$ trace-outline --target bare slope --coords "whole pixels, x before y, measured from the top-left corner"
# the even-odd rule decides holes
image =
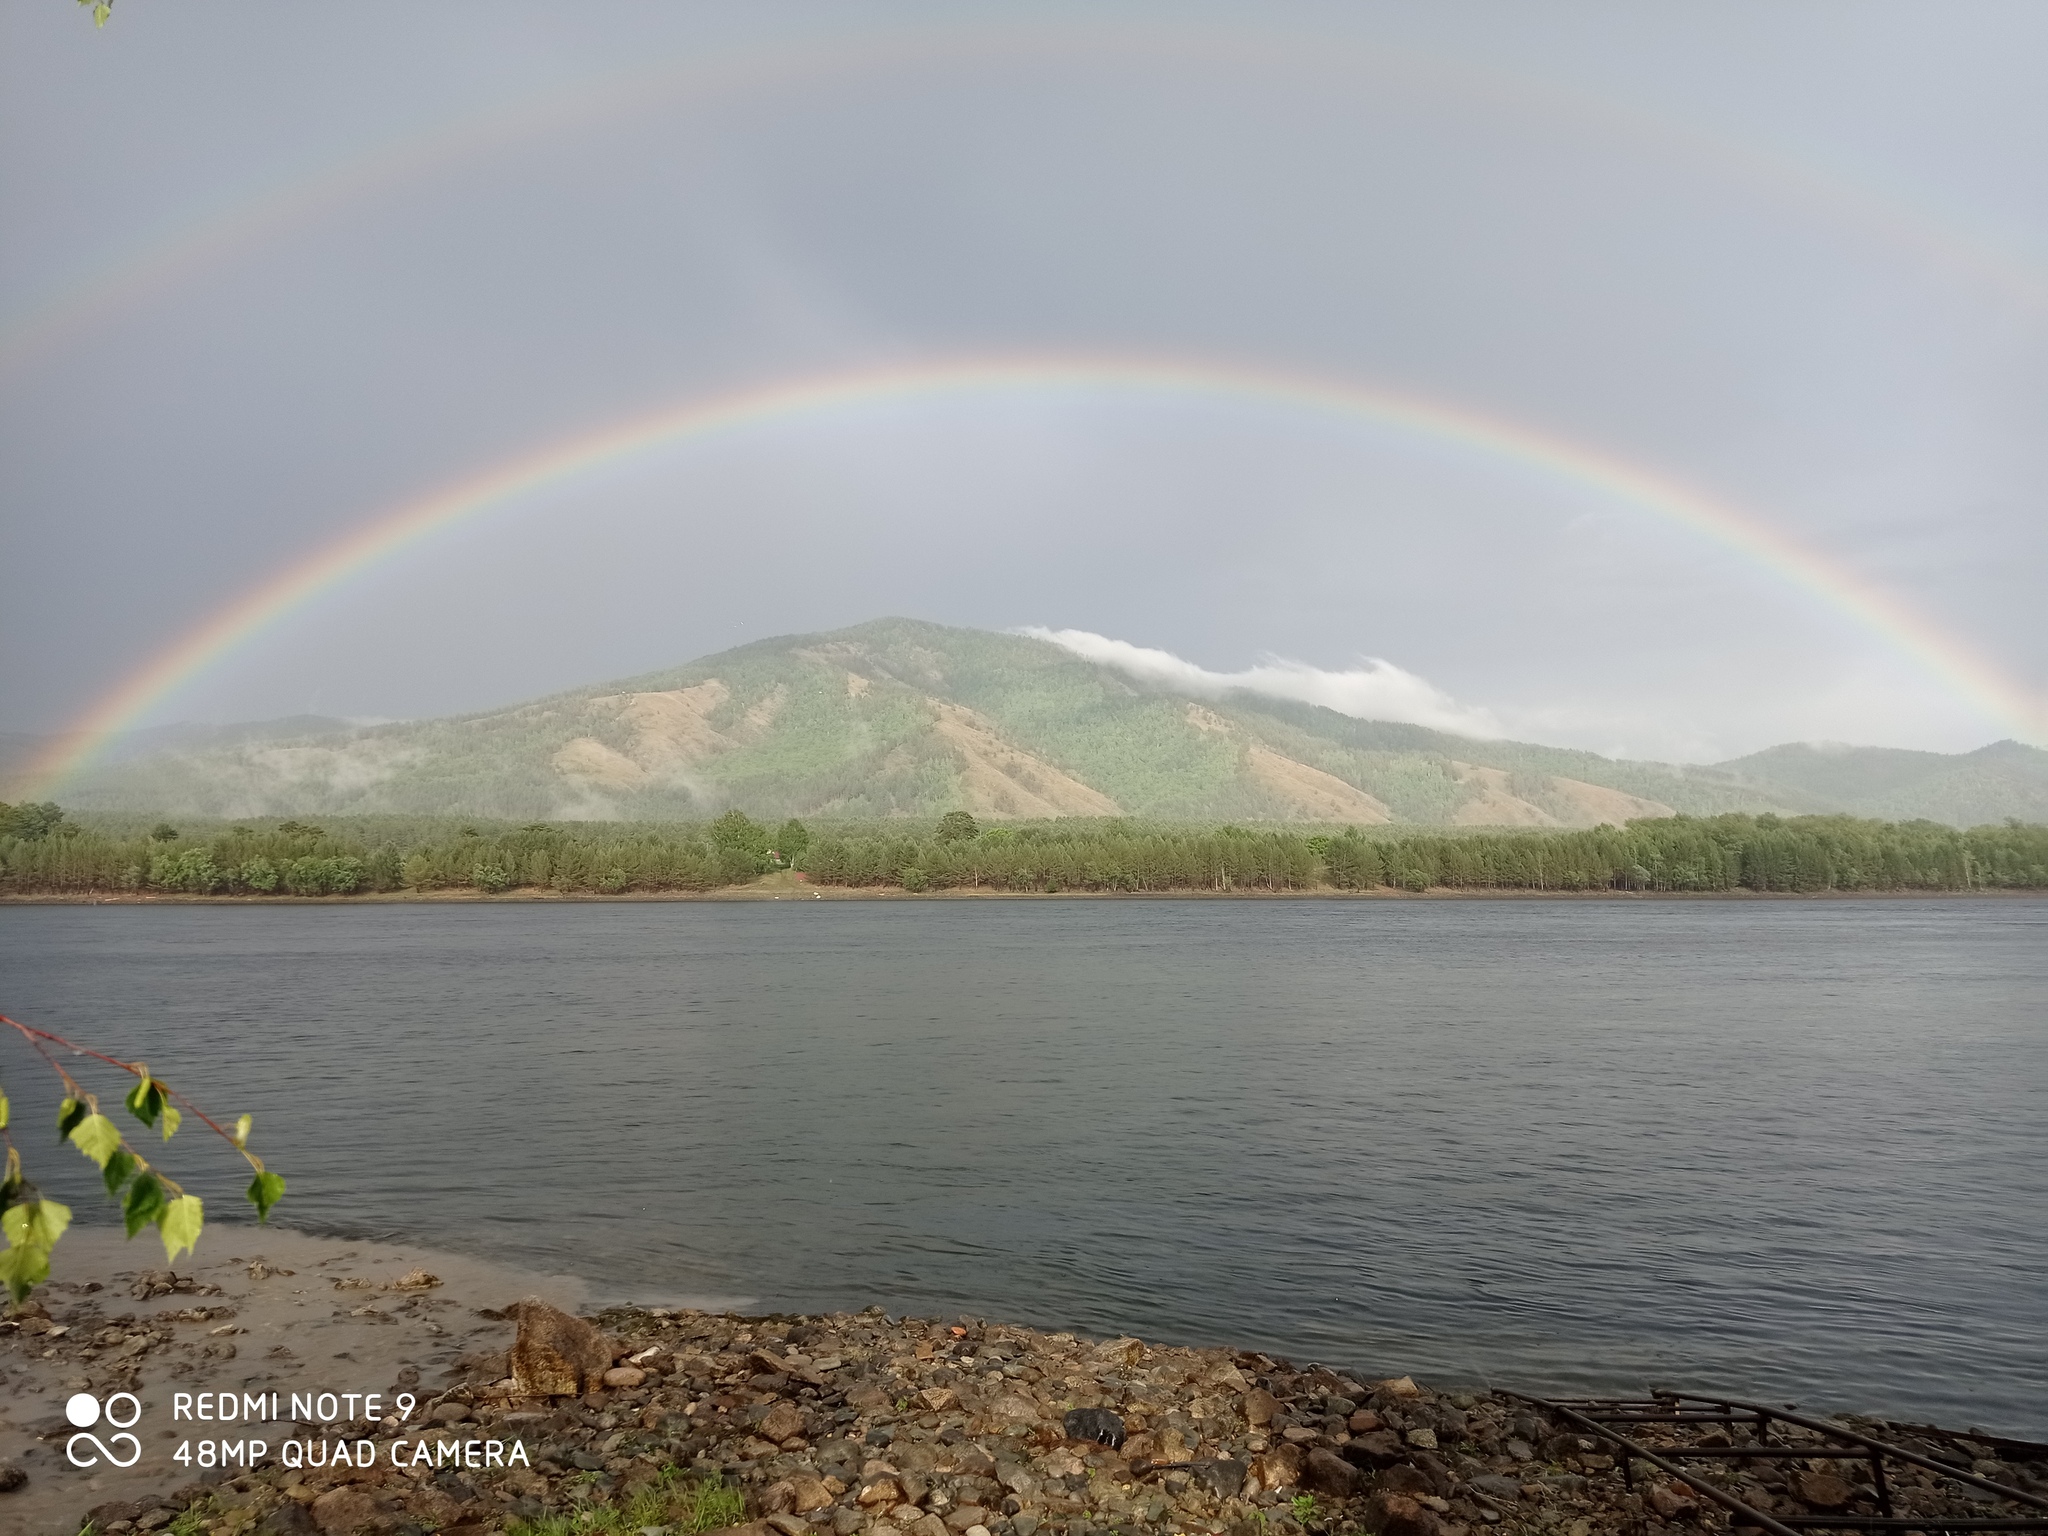
[[[182,739],[105,765],[64,795],[78,808],[244,817],[363,813],[449,814],[518,819],[698,817],[737,804],[760,817],[929,815],[960,806],[985,819],[1082,815],[1448,825],[1588,825],[1670,813],[1836,809],[1816,783],[1751,759],[1717,768],[1681,768],[1511,742],[1484,742],[1242,694],[1197,700],[1144,687],[1111,670],[1034,639],[890,618],[827,634],[773,638],[669,669],[475,715],[390,725]],[[1974,810],[1998,803],[2012,766],[1926,754],[1977,788],[1954,799]]]

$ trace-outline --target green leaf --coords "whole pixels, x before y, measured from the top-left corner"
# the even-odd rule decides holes
[[[186,1195],[172,1200],[157,1217],[157,1225],[164,1244],[168,1262],[175,1262],[180,1252],[193,1250],[203,1225],[203,1204],[198,1197]]]
[[[130,1239],[144,1226],[155,1220],[165,1204],[164,1189],[155,1173],[143,1173],[129,1188],[123,1204],[123,1214],[126,1234]]]
[[[60,1139],[68,1138],[72,1130],[92,1112],[83,1101],[67,1097],[61,1101],[58,1125]]]
[[[0,1252],[0,1282],[4,1282],[14,1301],[18,1303],[27,1299],[34,1287],[49,1278],[49,1249],[33,1246],[20,1246]]]
[[[70,1131],[69,1138],[82,1153],[90,1158],[104,1171],[110,1158],[121,1149],[122,1139],[118,1128],[103,1115],[92,1113],[82,1120]]]
[[[259,1211],[259,1221],[267,1220],[268,1211],[285,1194],[286,1184],[284,1178],[272,1172],[265,1171],[258,1174],[246,1191],[246,1197]]]
[[[154,1127],[165,1102],[161,1086],[145,1073],[127,1096],[125,1102],[128,1109],[146,1126]]]
[[[103,1177],[109,1196],[118,1196],[122,1186],[135,1171],[137,1164],[135,1157],[124,1149],[114,1153],[104,1166]]]
[[[8,1127],[10,1108],[8,1099],[4,1092],[0,1092],[0,1130],[4,1130]]]
[[[162,1138],[166,1143],[179,1127],[182,1120],[181,1112],[166,1102],[160,1107],[163,1121]]]
[[[44,1198],[11,1206],[0,1217],[0,1223],[11,1247],[39,1247],[46,1250],[53,1247],[70,1223],[71,1215],[69,1208],[55,1201]]]

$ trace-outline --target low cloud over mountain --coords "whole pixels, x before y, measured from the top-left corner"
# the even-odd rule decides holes
[[[1505,734],[1497,719],[1486,709],[1463,705],[1426,680],[1380,658],[1363,658],[1359,667],[1339,672],[1304,663],[1277,657],[1237,672],[1213,672],[1164,650],[1144,647],[1084,630],[1026,626],[1018,632],[1055,643],[1083,657],[1148,682],[1197,696],[1220,697],[1235,690],[1316,705],[1359,719],[1409,723],[1487,740]]]

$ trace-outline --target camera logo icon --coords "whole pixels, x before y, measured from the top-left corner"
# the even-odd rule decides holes
[[[139,1400],[133,1393],[116,1392],[102,1402],[90,1393],[80,1392],[69,1397],[65,1406],[65,1419],[80,1432],[71,1435],[66,1444],[67,1459],[76,1467],[89,1468],[97,1465],[101,1457],[115,1467],[128,1468],[140,1460],[141,1448],[138,1438],[131,1433],[117,1432],[108,1435],[108,1444],[90,1431],[103,1420],[116,1431],[126,1431],[138,1422],[142,1412]],[[125,1458],[115,1450],[123,1441],[127,1452]],[[93,1448],[81,1457],[81,1442]]]

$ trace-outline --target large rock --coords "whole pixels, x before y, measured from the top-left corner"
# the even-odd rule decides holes
[[[758,1504],[765,1515],[807,1515],[834,1505],[833,1495],[821,1479],[801,1474],[773,1483],[760,1494]]]
[[[1248,1471],[1248,1464],[1232,1459],[1217,1459],[1191,1462],[1186,1469],[1194,1483],[1219,1501],[1236,1497],[1242,1492]]]
[[[1382,1491],[1374,1495],[1367,1503],[1362,1522],[1365,1530],[1372,1536],[1438,1536],[1442,1526],[1434,1512],[1409,1495]]]
[[[1254,1427],[1262,1427],[1271,1423],[1278,1410],[1278,1403],[1273,1394],[1262,1388],[1255,1388],[1244,1395],[1241,1406],[1247,1422]]]
[[[1087,1464],[1071,1450],[1062,1447],[1054,1450],[1039,1459],[1038,1467],[1047,1477],[1063,1479],[1082,1476],[1087,1470]]]
[[[894,1475],[879,1474],[865,1479],[856,1496],[856,1501],[859,1505],[878,1510],[887,1509],[905,1501],[903,1487]]]
[[[1405,1458],[1406,1452],[1397,1433],[1382,1429],[1355,1436],[1341,1449],[1344,1458],[1363,1468],[1376,1469],[1391,1466]]]
[[[256,1526],[257,1536],[314,1536],[318,1528],[305,1506],[295,1501],[288,1500],[263,1518]]]
[[[997,1469],[996,1480],[1000,1486],[1008,1490],[1022,1500],[1030,1500],[1039,1490],[1039,1479],[1023,1466],[1015,1464],[1008,1464]]]
[[[1033,1424],[1041,1418],[1041,1410],[1035,1400],[1019,1392],[1007,1390],[989,1403],[984,1411],[986,1417],[1000,1423]]]
[[[1425,1475],[1431,1486],[1430,1491],[1440,1496],[1448,1496],[1455,1491],[1457,1480],[1447,1464],[1438,1457],[1426,1451],[1417,1451],[1410,1458],[1411,1464]]]
[[[1294,1486],[1298,1483],[1305,1458],[1300,1446],[1288,1443],[1274,1447],[1258,1456],[1252,1463],[1251,1476],[1256,1478],[1262,1491],[1273,1491]]]
[[[1855,1491],[1847,1481],[1830,1471],[1808,1471],[1797,1478],[1792,1488],[1802,1502],[1818,1511],[1835,1511],[1846,1507],[1854,1497]]]
[[[757,1426],[757,1431],[762,1438],[778,1444],[803,1433],[804,1421],[800,1410],[793,1404],[786,1401],[779,1401],[771,1406]]]
[[[1303,1465],[1300,1478],[1301,1486],[1310,1492],[1337,1498],[1350,1498],[1359,1491],[1365,1476],[1358,1468],[1330,1450],[1318,1448],[1310,1451]]]
[[[1145,1345],[1135,1337],[1120,1337],[1102,1343],[1094,1350],[1094,1359],[1100,1365],[1113,1367],[1117,1366],[1130,1367],[1140,1363],[1145,1353]]]
[[[384,1511],[381,1502],[363,1488],[345,1485],[330,1490],[313,1501],[310,1511],[313,1522],[325,1536],[354,1536],[357,1532],[381,1524]]]
[[[792,1479],[794,1490],[791,1512],[800,1515],[808,1515],[818,1511],[833,1508],[834,1496],[830,1489],[822,1480],[815,1477],[800,1475]]]
[[[1242,1393],[1248,1389],[1250,1382],[1236,1366],[1226,1361],[1212,1366],[1207,1376],[1208,1384],[1226,1391]]]
[[[589,1323],[564,1312],[537,1298],[530,1298],[505,1309],[505,1315],[518,1321],[518,1334],[508,1357],[518,1391],[531,1396],[576,1396],[598,1388],[617,1353],[615,1342]]]
[[[1678,1483],[1667,1483],[1654,1486],[1648,1492],[1648,1501],[1654,1513],[1662,1520],[1669,1521],[1692,1517],[1698,1514],[1699,1506],[1689,1487]]]

